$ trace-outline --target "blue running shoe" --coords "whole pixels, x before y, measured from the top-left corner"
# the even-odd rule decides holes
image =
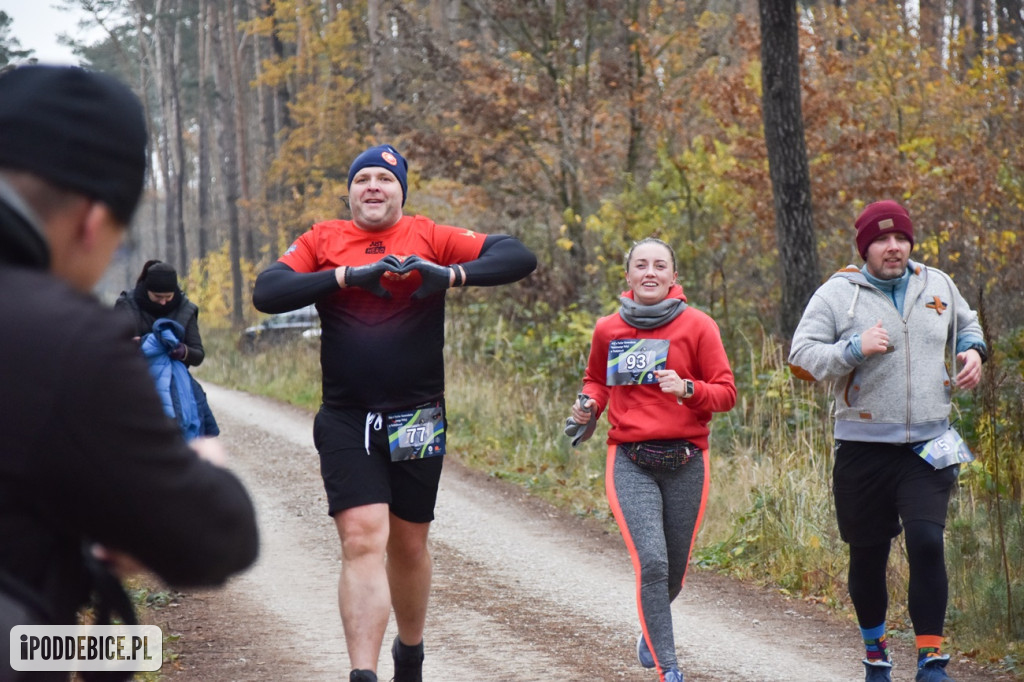
[[[862,662],[866,668],[865,682],[892,682],[891,675],[892,663],[888,661],[870,661],[865,658]]]
[[[945,669],[949,661],[949,655],[930,657],[919,665],[915,678],[915,682],[955,682],[952,678],[947,675]]]
[[[642,633],[638,636],[636,648],[637,654],[637,658],[641,666],[645,668],[651,669],[655,668],[655,663],[654,658],[650,650]]]
[[[684,678],[682,672],[676,668],[670,668],[662,672],[662,678],[663,682],[684,682]]]

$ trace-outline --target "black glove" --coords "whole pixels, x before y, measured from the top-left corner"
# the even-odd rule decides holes
[[[377,262],[362,266],[349,266],[345,268],[344,281],[347,287],[355,286],[363,289],[381,298],[391,298],[391,293],[380,284],[381,277],[385,272],[402,273],[401,264],[395,255],[388,255]]]
[[[422,299],[450,287],[451,279],[451,268],[433,263],[425,260],[416,255],[411,255],[402,264],[402,271],[407,273],[415,270],[420,272],[422,279],[422,283],[411,296],[414,299]]]
[[[184,343],[179,343],[176,347],[169,352],[169,358],[176,360],[183,361],[187,354],[187,348]]]

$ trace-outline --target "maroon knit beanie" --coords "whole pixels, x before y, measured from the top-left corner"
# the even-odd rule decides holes
[[[865,259],[869,245],[877,238],[889,232],[896,231],[905,235],[913,248],[914,241],[913,226],[908,213],[898,202],[890,200],[882,200],[868,205],[856,220],[855,226],[857,231],[856,242],[861,257]]]

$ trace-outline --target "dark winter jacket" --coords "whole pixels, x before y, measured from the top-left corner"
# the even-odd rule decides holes
[[[252,564],[259,550],[253,504],[236,475],[201,459],[188,447],[175,421],[164,415],[146,364],[123,315],[76,291],[48,272],[49,256],[45,242],[26,216],[16,211],[0,189],[0,318],[6,321],[0,339],[0,405],[0,544],[0,573],[29,588],[57,624],[72,624],[91,588],[82,553],[83,544],[94,543],[132,555],[168,583],[177,586],[215,585]]]

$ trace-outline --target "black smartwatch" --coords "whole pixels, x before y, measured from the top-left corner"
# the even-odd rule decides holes
[[[683,399],[687,399],[693,396],[694,392],[694,382],[689,379],[683,379],[684,391],[681,397]]]

